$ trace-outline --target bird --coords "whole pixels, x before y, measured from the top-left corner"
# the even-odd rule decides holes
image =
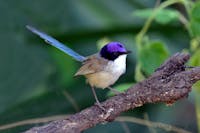
[[[98,99],[97,95],[95,91],[95,88],[99,88],[103,89],[107,88],[116,93],[118,93],[118,91],[112,88],[111,85],[112,85],[118,80],[121,75],[125,73],[126,69],[126,61],[127,55],[132,52],[128,50],[127,50],[124,45],[120,42],[110,42],[103,46],[100,51],[94,54],[87,56],[83,56],[73,50],[64,44],[55,39],[44,32],[39,30],[32,26],[26,24],[26,28],[33,33],[37,35],[41,38],[45,40],[45,42],[53,46],[62,51],[66,54],[70,56],[74,59],[82,63],[81,67],[79,69],[75,74],[74,76],[85,76],[86,78],[87,83],[91,86],[92,92],[96,101],[96,105],[98,105],[101,109],[105,110],[104,109]]]

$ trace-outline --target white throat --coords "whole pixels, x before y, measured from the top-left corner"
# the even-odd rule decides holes
[[[127,55],[121,55],[113,61],[109,61],[109,65],[108,66],[111,72],[117,76],[120,76],[121,74],[125,73],[126,69],[126,59]]]

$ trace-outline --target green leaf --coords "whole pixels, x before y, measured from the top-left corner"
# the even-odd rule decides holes
[[[193,34],[195,36],[199,37],[200,35],[200,21],[198,21],[194,19],[193,18],[190,22],[190,27]]]
[[[190,27],[192,32],[194,36],[200,36],[200,13],[199,15],[200,11],[200,2],[196,2],[198,3],[194,4],[194,6],[191,11],[190,16]]]
[[[115,89],[120,92],[123,92],[129,88],[134,84],[132,83],[123,83],[125,84],[121,84],[113,87]],[[110,90],[107,94],[108,97],[112,96],[115,94],[111,91]]]
[[[155,16],[155,21],[160,24],[167,24],[171,22],[176,20],[176,22],[179,18],[179,14],[180,15],[178,11],[171,9],[163,9],[159,10]],[[150,17],[149,16],[153,15],[155,13],[154,10],[155,9],[145,9],[141,10],[138,10],[134,11],[133,15],[138,17],[146,19]]]
[[[141,68],[145,73],[149,75],[150,74],[160,65],[162,64],[165,59],[169,56],[169,52],[168,50],[162,42],[150,42],[150,43],[143,46],[141,50],[140,52],[139,50],[139,60],[141,64]]]
[[[200,38],[193,38],[190,42],[190,50],[193,52],[197,50],[200,44],[199,45],[200,39]]]
[[[189,64],[192,66],[200,66],[200,55],[199,57],[200,53],[200,49],[197,49],[193,55],[191,56]]]
[[[200,21],[200,2],[196,2],[198,3],[195,3],[193,8],[192,8],[190,16],[191,16],[193,20],[195,20]]]

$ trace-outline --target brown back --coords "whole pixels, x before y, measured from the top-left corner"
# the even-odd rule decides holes
[[[92,55],[88,57],[87,58],[83,63],[79,70],[78,70],[74,76],[83,75],[91,74],[94,73],[98,72],[103,71],[106,66],[108,62],[109,61],[101,57],[97,54],[93,54],[95,55]]]

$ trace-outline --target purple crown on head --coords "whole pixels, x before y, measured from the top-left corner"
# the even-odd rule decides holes
[[[121,55],[126,54],[130,51],[127,51],[123,44],[119,42],[111,42],[107,44],[101,49],[100,53],[101,57],[102,57],[109,60],[114,60]]]

